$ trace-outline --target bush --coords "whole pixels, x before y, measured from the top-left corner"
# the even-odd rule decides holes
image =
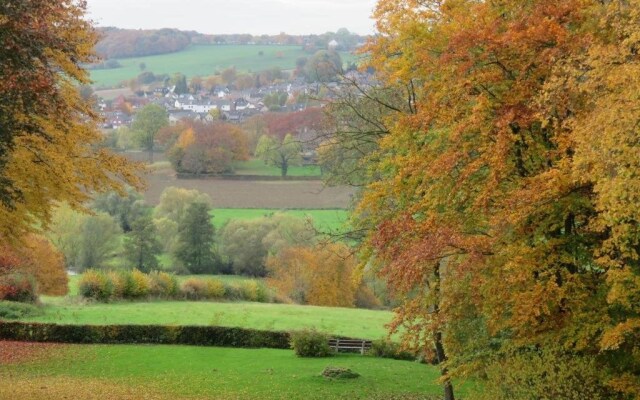
[[[102,301],[108,301],[113,293],[113,283],[104,273],[94,270],[89,270],[81,276],[78,287],[79,287],[79,292],[82,297]]]
[[[151,280],[149,276],[138,270],[134,269],[131,273],[131,277],[132,285],[129,294],[131,298],[142,298],[148,296],[150,292]]]
[[[240,289],[242,299],[245,300],[255,302],[268,302],[269,299],[267,287],[262,283],[254,280],[244,281],[239,284],[239,291]]]
[[[221,299],[225,297],[225,287],[221,280],[215,279],[208,279],[204,282],[206,282],[206,294],[207,298],[212,299]]]
[[[397,359],[398,360],[416,360],[417,356],[407,351],[402,350],[400,345],[396,343],[389,340],[383,339],[372,341],[372,345],[370,350],[369,350],[368,354],[376,357]]]
[[[35,279],[31,276],[23,273],[12,273],[0,277],[0,300],[5,300],[17,302],[33,303],[33,302],[37,301],[37,292]]]
[[[302,357],[327,357],[333,355],[333,353],[328,343],[329,339],[329,335],[313,330],[295,331],[291,333],[291,346],[297,356]]]
[[[225,294],[225,298],[229,300],[236,301],[244,300],[244,293],[242,289],[236,284],[224,284]]]
[[[321,375],[326,378],[333,379],[352,379],[360,377],[360,374],[357,373],[348,368],[327,366],[323,371]]]
[[[207,298],[207,284],[204,280],[192,278],[183,282],[180,288],[181,295],[185,298],[189,300],[201,300]]]
[[[16,302],[8,301],[0,301],[0,319],[19,319],[34,316],[41,314],[40,309],[34,305]]]
[[[127,289],[128,280],[123,274],[113,271],[111,271],[106,274],[107,279],[111,280],[112,288],[112,298],[119,299],[123,298],[124,294]]]
[[[0,340],[8,340],[38,342],[78,343],[115,344],[139,343],[160,344],[175,344],[245,348],[266,348],[285,349],[289,348],[289,334],[285,332],[267,331],[229,327],[201,326],[124,325],[110,325],[104,326],[82,325],[65,325],[34,323],[10,322],[0,322]]]
[[[165,298],[172,298],[176,296],[179,292],[178,287],[178,282],[175,276],[162,272],[155,271],[150,273],[149,275],[150,288],[149,293],[153,296]]]

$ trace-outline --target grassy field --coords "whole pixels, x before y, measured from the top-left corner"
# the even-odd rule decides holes
[[[246,161],[236,162],[234,165],[236,175],[248,175],[271,176],[281,176],[281,171],[279,168],[265,165],[263,161],[259,159],[253,159]],[[310,176],[321,177],[321,172],[320,167],[316,165],[311,165],[307,166],[289,166],[287,176],[298,177],[302,176],[306,177]]]
[[[317,359],[297,358],[292,351],[264,349],[258,350],[181,346],[99,345],[66,345],[54,347],[43,345],[33,345],[32,353],[37,353],[38,346],[49,352],[47,356],[26,361],[0,365],[0,398],[16,400],[52,400],[76,398],[89,399],[267,399],[434,399],[442,391],[436,381],[439,375],[437,367],[412,362],[348,355]],[[361,375],[358,379],[342,380],[329,380],[320,376],[321,371],[328,365],[349,368]],[[21,344],[0,342],[0,351],[10,352]]]
[[[282,212],[286,214],[305,219],[311,218],[315,228],[321,231],[328,231],[332,232],[344,230],[348,215],[347,210],[285,210],[263,209],[247,209],[225,208],[216,208],[211,211],[214,225],[219,228],[231,219],[248,220],[271,215],[277,212]]]
[[[139,67],[140,63],[146,63],[146,70],[158,74],[167,74],[182,73],[188,77],[199,76],[209,76],[226,68],[234,66],[238,71],[247,72],[256,72],[278,67],[286,70],[295,68],[296,58],[304,56],[309,57],[309,54],[303,51],[300,46],[252,45],[193,45],[185,50],[175,53],[135,58],[117,59],[123,67],[115,69],[91,71],[91,77],[96,87],[107,87],[116,85],[123,81],[136,77],[142,72]],[[344,62],[352,61],[355,57],[347,53],[340,53]],[[258,54],[262,52],[262,57]]]
[[[308,328],[314,328],[332,334],[373,339],[382,338],[386,333],[384,325],[391,320],[393,313],[386,311],[279,304],[272,304],[241,302],[197,302],[175,301],[101,303],[91,303],[85,304],[78,299],[54,298],[43,298],[43,315],[27,319],[28,321],[67,324],[151,324],[174,325],[209,325],[251,328],[265,330],[282,330],[287,331]]]

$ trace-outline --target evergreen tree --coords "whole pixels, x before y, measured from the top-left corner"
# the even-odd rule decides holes
[[[138,218],[132,223],[131,230],[126,237],[124,248],[125,256],[130,266],[144,272],[148,272],[158,268],[158,261],[157,257],[161,252],[162,246],[158,239],[155,225],[150,215],[146,214]]]
[[[189,206],[183,219],[179,225],[179,242],[175,257],[191,272],[197,274],[214,273],[217,268],[217,258],[213,251],[214,237],[214,228],[210,220],[209,211],[209,206],[201,202],[195,202]]]

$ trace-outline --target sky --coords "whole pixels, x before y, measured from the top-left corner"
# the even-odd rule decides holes
[[[309,34],[333,31],[343,27],[359,34],[370,34],[374,32],[374,23],[370,17],[377,0],[146,0],[87,0],[90,19],[100,26],[113,26],[121,28],[142,29],[174,28],[212,34],[249,33],[254,35],[263,34],[276,34],[283,32],[290,34]]]

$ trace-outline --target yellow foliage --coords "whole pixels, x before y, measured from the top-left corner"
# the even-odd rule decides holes
[[[356,262],[348,247],[342,244],[328,244],[313,248],[299,247],[292,247],[284,248],[274,256],[268,256],[267,267],[271,277],[268,282],[282,294],[299,303],[305,304],[340,307],[353,307],[359,283],[354,276]]]

